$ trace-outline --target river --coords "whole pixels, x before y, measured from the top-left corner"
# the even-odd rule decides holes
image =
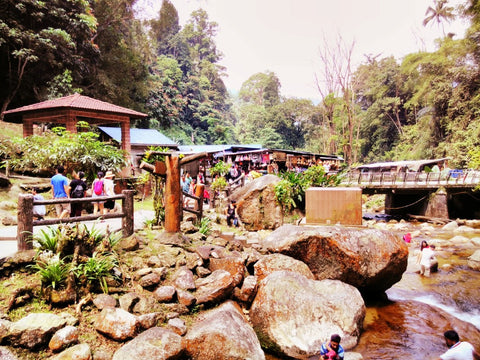
[[[367,311],[364,323],[364,330],[356,347],[348,350],[362,354],[363,358],[371,360],[422,359],[436,359],[447,350],[442,333],[449,329],[454,329],[459,333],[461,340],[470,341],[479,352],[480,350],[480,272],[470,269],[467,265],[467,258],[480,248],[480,233],[480,229],[470,233],[447,232],[430,225],[409,223],[396,227],[399,234],[410,232],[415,235],[409,247],[409,259],[408,266],[401,280],[388,290],[385,295],[366,301]],[[416,263],[416,256],[421,239],[436,245],[437,258],[439,262],[439,271],[428,277],[419,276],[419,267]],[[267,356],[269,360],[278,358]]]

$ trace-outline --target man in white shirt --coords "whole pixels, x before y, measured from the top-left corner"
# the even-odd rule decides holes
[[[445,353],[440,356],[438,360],[476,360],[480,359],[480,355],[476,352],[471,344],[467,342],[460,342],[458,333],[453,330],[449,330],[444,333],[446,344],[449,348]]]

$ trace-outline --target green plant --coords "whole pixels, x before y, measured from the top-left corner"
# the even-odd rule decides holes
[[[104,293],[108,293],[107,278],[115,278],[111,271],[118,264],[118,260],[113,256],[105,254],[94,253],[86,262],[79,265],[77,267],[74,271],[76,276],[79,278],[84,278],[88,284],[92,285],[98,283]]]
[[[226,180],[223,176],[219,176],[221,177],[217,177],[212,183],[210,187],[212,191],[221,191],[225,189],[228,185],[227,181]]]
[[[46,261],[38,261],[30,267],[34,270],[39,274],[41,278],[42,286],[46,288],[50,287],[54,289],[61,288],[65,284],[68,275],[70,271],[70,265],[64,262],[63,259],[59,259],[58,256],[53,256],[50,260]]]
[[[217,176],[222,177],[226,175],[228,173],[231,166],[231,164],[226,163],[221,160],[220,159],[215,165],[210,168],[210,175],[213,177]]]
[[[37,243],[39,251],[50,251],[55,254],[57,251],[59,236],[60,232],[59,228],[52,227],[48,227],[45,229],[41,229],[38,235],[33,235],[33,241]]]
[[[199,232],[207,236],[208,235],[211,233],[212,229],[211,225],[211,221],[209,218],[205,217],[203,217],[200,222],[199,227]]]

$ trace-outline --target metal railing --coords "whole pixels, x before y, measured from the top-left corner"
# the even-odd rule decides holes
[[[340,184],[345,185],[353,185],[374,187],[391,186],[416,187],[421,186],[477,186],[480,182],[480,171],[450,171],[449,173],[429,172],[402,172],[398,173],[382,172],[371,172],[367,173],[351,172],[347,173]]]

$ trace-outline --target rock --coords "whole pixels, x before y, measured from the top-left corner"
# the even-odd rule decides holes
[[[152,272],[152,273],[146,275],[141,278],[140,278],[139,282],[140,286],[147,289],[152,287],[160,283],[161,279],[160,275],[156,273]]]
[[[198,229],[192,222],[188,221],[184,221],[181,223],[180,230],[181,232],[185,234],[192,234],[198,231]]]
[[[468,256],[467,265],[472,269],[478,271],[480,271],[480,250],[476,250],[469,258]]]
[[[70,345],[78,342],[79,335],[78,332],[78,328],[73,326],[66,326],[55,333],[50,340],[49,345],[50,350],[54,352],[60,351]]]
[[[225,270],[232,274],[234,287],[241,283],[243,280],[244,275],[247,271],[243,262],[242,258],[238,257],[227,257],[220,259],[210,259],[209,269],[213,272],[217,270]]]
[[[459,235],[457,235],[455,236],[449,240],[450,244],[453,245],[459,245],[466,244],[470,242],[469,238]]]
[[[262,245],[265,250],[284,254],[306,263],[314,275],[316,279],[336,279],[352,285],[359,289],[363,293],[381,293],[400,280],[407,267],[408,259],[408,247],[400,237],[390,232],[374,229],[363,229],[333,226],[316,226],[306,227],[290,225],[285,225],[270,234],[268,238],[263,241]]]
[[[337,280],[311,280],[300,274],[288,271],[277,271],[266,277],[260,284],[250,310],[250,318],[254,329],[264,348],[270,349],[281,356],[296,358],[307,358],[316,354],[323,341],[329,338],[332,333],[338,333],[342,338],[342,344],[346,349],[353,348],[357,343],[361,332],[366,311],[365,305],[360,293],[356,288]]]
[[[170,233],[163,231],[164,232],[160,232],[158,236],[156,236],[155,241],[157,241],[161,244],[168,245],[174,245],[181,246],[186,245],[191,243],[190,239],[182,234],[180,233]]]
[[[90,348],[88,344],[79,344],[65,350],[59,354],[50,358],[50,360],[91,360],[92,356]]]
[[[473,237],[471,240],[472,243],[476,246],[480,246],[480,237]]]
[[[144,329],[148,329],[153,327],[156,326],[159,321],[163,321],[163,317],[161,313],[147,313],[149,314],[145,314],[137,316],[137,322],[140,328]]]
[[[11,324],[9,336],[8,336],[10,343],[14,346],[18,346],[31,349],[47,345],[50,338],[55,332],[66,325],[66,320],[60,316],[50,313],[32,313],[23,318],[18,321]]]
[[[457,234],[469,233],[473,233],[475,230],[472,228],[468,226],[462,225],[463,226],[459,226],[454,232]]]
[[[256,276],[252,276],[250,275],[245,278],[242,284],[241,288],[236,287],[233,294],[235,299],[245,303],[251,303],[256,294],[257,289],[258,279]]]
[[[18,359],[8,348],[1,346],[0,347],[0,359],[3,360],[18,360]]]
[[[275,229],[283,224],[283,210],[276,200],[275,191],[275,186],[281,179],[274,175],[267,175],[258,178],[233,192],[230,198],[237,200],[237,213],[244,227],[248,230]]]
[[[456,221],[451,221],[442,227],[442,230],[445,231],[453,231],[457,229],[458,229],[458,225]]]
[[[139,242],[138,238],[134,235],[131,236],[127,238],[124,238],[122,239],[119,244],[120,248],[126,251],[134,251],[138,249],[139,247]]]
[[[205,277],[211,274],[211,271],[208,269],[202,266],[199,266],[195,268],[195,271],[198,277]]]
[[[96,307],[100,310],[110,307],[113,308],[117,306],[117,301],[113,296],[106,294],[99,294],[94,298],[93,302]]]
[[[114,354],[112,360],[129,360],[136,359],[141,360],[145,359],[166,360],[182,359],[183,358],[182,338],[170,330],[159,327],[155,327],[145,331],[129,342],[118,349]]]
[[[181,336],[185,335],[187,332],[187,328],[184,321],[182,319],[178,318],[173,318],[168,321],[167,326],[168,329]]]
[[[177,295],[178,303],[187,307],[189,307],[195,305],[196,301],[197,301],[194,295],[187,291],[179,289],[178,291],[177,289]]]
[[[3,339],[7,337],[9,333],[10,329],[10,328],[13,323],[8,320],[2,319],[0,319],[0,343],[3,343]],[[1,360],[1,356],[0,358]]]
[[[161,267],[162,264],[160,258],[157,256],[150,256],[147,260],[147,265],[150,267]]]
[[[12,201],[0,201],[0,209],[8,211],[15,210],[17,209],[17,203],[16,203]],[[1,175],[0,177],[0,181],[2,179]]]
[[[134,307],[140,300],[140,296],[134,292],[130,292],[120,297],[119,302],[120,308],[128,312],[132,312]]]
[[[315,279],[315,277],[311,271],[305,263],[288,256],[281,254],[271,254],[263,257],[254,265],[255,275],[258,279],[258,282],[262,280],[270,274],[276,271],[282,270],[286,270],[296,272],[303,275],[309,279]]]
[[[17,225],[17,219],[14,217],[10,215],[6,215],[4,216],[3,216],[1,221],[3,226],[10,226]]]
[[[95,329],[108,337],[118,341],[123,341],[127,339],[132,338],[136,335],[138,325],[136,316],[120,308],[104,308],[95,320]]]
[[[218,303],[226,298],[230,296],[234,288],[234,279],[228,271],[224,270],[215,270],[212,274],[205,278],[199,279],[196,282],[197,290],[194,295],[197,300],[197,304],[211,304]]]
[[[362,355],[360,353],[352,352],[346,352],[345,355],[344,360],[362,360],[364,359]]]
[[[132,313],[137,314],[146,314],[151,313],[152,309],[156,308],[155,307],[158,303],[153,297],[144,295],[143,294],[139,296],[139,300],[138,301],[134,306],[132,310]]]
[[[171,286],[159,286],[153,293],[153,295],[157,301],[162,302],[171,302],[175,299],[176,291],[175,287]]]
[[[229,301],[216,308],[203,313],[198,319],[190,328],[185,337],[184,342],[184,346],[189,357],[193,359],[215,359],[219,360],[236,359],[264,360],[265,356],[255,333],[244,317],[241,310],[238,305],[231,301]]]
[[[187,290],[193,290],[196,288],[194,280],[194,276],[191,270],[190,271],[187,267],[183,267],[179,269],[178,269],[175,275],[175,286],[180,289]]]

